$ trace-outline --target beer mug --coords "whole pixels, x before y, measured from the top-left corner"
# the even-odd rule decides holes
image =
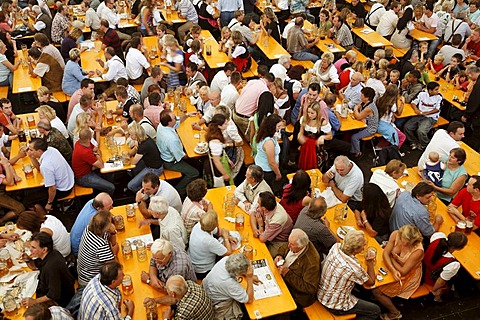
[[[466,224],[465,234],[467,235],[471,234],[471,233],[473,229],[474,221],[470,216],[468,219],[467,217]]]
[[[455,232],[460,232],[465,233],[466,229],[466,221],[462,220],[461,220],[459,221],[458,221],[455,227]]]
[[[11,234],[14,233],[15,229],[15,224],[11,221],[9,221],[5,223],[5,228],[7,232],[7,233]]]
[[[114,124],[114,120],[113,113],[109,111],[108,111],[106,115],[107,124],[109,125],[113,125]]]
[[[312,169],[310,174],[311,182],[311,187],[312,191],[315,189],[318,183],[318,177],[319,179],[317,172],[313,169]]]
[[[212,53],[212,50],[211,45],[206,45],[206,53],[209,57]]]
[[[33,170],[33,165],[29,164],[24,164],[23,166],[23,170],[26,178],[32,178],[34,177]]]
[[[146,247],[145,243],[141,240],[136,240],[135,243],[137,254],[137,259],[139,262],[143,262],[147,260],[147,256]]]
[[[121,246],[122,250],[122,254],[123,254],[125,260],[127,260],[133,258],[133,256],[132,249],[130,241],[126,240],[122,242]]]
[[[18,136],[19,142],[23,142],[25,143],[27,141],[25,131],[22,129],[21,128],[18,132]]]
[[[156,303],[151,305],[147,305],[145,306],[146,314],[146,319],[149,320],[158,320],[158,311]]]
[[[136,215],[135,208],[133,204],[129,204],[125,206],[126,212],[127,221],[133,222],[136,221]]]
[[[121,233],[125,232],[125,226],[123,216],[119,215],[115,216],[114,215],[113,220],[114,224],[117,231],[117,232]]]
[[[243,251],[244,256],[251,261],[253,260],[254,256],[256,256],[257,252],[251,245],[245,245]]]
[[[345,204],[340,204],[342,205],[337,205],[335,208],[334,221],[336,224],[340,224],[347,219],[348,211],[347,205]]]
[[[125,274],[122,280],[122,291],[124,295],[131,295],[134,291],[132,279],[130,275],[126,274]]]
[[[237,213],[235,217],[235,230],[241,233],[244,231],[244,217],[243,213]]]
[[[365,256],[365,258],[369,260],[376,260],[377,255],[377,251],[375,247],[368,247]]]
[[[28,127],[30,128],[34,128],[36,124],[34,118],[34,116],[32,115],[28,115],[27,118]]]

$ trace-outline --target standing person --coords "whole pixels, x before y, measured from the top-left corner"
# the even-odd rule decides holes
[[[228,26],[230,22],[234,17],[234,12],[238,10],[242,10],[244,9],[243,2],[242,0],[219,0],[217,6],[217,8],[220,13],[220,23],[222,27]]]
[[[162,62],[161,65],[166,66],[169,70],[167,78],[167,87],[174,89],[181,84],[179,76],[183,71],[184,55],[177,41],[174,37],[170,35],[166,35],[165,38],[164,43],[167,53],[166,58],[166,62]]]
[[[226,116],[219,114],[215,114],[208,125],[208,127],[205,138],[209,146],[209,161],[213,162],[212,171],[212,177],[218,177],[220,174],[223,178],[224,184],[233,185],[233,181],[234,177],[231,168],[233,164],[226,154],[224,149],[225,139],[222,133],[226,128],[227,124]]]
[[[57,12],[54,17],[52,21],[51,37],[53,42],[58,44],[62,42],[62,41],[68,34],[70,27],[70,21],[67,16],[68,12],[68,6],[63,4],[57,7]]]
[[[131,47],[129,49],[126,55],[126,66],[127,74],[131,84],[143,84],[148,77],[148,72],[150,71],[151,67],[149,60],[148,52],[145,52],[142,48],[142,43],[140,37],[134,37],[130,42]]]
[[[475,151],[480,151],[480,95],[474,94],[469,97],[464,115],[462,116],[461,121],[465,123],[471,119],[471,124],[473,131],[471,138],[469,140],[469,144]],[[467,66],[467,74],[469,78],[474,84],[472,92],[480,92],[480,82],[479,78],[480,74],[480,67],[474,66]]]
[[[377,107],[374,101],[375,97],[375,90],[369,87],[364,87],[361,91],[361,99],[362,103],[358,105],[353,108],[353,115],[356,120],[365,120],[367,127],[364,129],[354,134],[351,138],[351,148],[350,152],[352,153],[354,158],[359,158],[362,154],[360,150],[360,139],[371,136],[377,132],[378,125],[379,121],[379,116]]]
[[[380,315],[381,310],[376,304],[359,299],[351,294],[355,284],[370,286],[375,285],[375,257],[366,257],[367,271],[362,268],[355,256],[363,251],[367,243],[363,231],[351,230],[346,235],[342,243],[335,243],[323,263],[317,298],[322,305],[330,312],[336,315],[355,314],[363,319],[376,320]]]

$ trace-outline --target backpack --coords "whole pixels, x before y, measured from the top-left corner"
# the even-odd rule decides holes
[[[399,151],[398,146],[392,145],[390,146],[384,147],[378,154],[377,164],[375,165],[380,166],[386,165],[389,161],[394,159],[401,160],[401,156]]]

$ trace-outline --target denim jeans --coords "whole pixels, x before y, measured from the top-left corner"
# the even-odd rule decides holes
[[[155,169],[157,168],[150,168],[146,167],[143,169],[137,174],[130,181],[127,186],[129,190],[135,193],[141,189],[142,185],[142,180],[145,174],[150,173],[152,173],[158,176],[162,173],[164,169],[163,166],[162,167]]]
[[[424,148],[427,146],[430,141],[428,137],[428,133],[436,122],[435,119],[423,116],[417,116],[410,118],[404,126],[404,132],[411,144],[415,144],[419,145]]]
[[[292,54],[292,59],[295,60],[303,60],[301,61],[309,60],[315,63],[319,58],[318,56],[311,53],[307,50],[304,50],[304,51]]]
[[[88,174],[80,178],[75,179],[77,184],[84,187],[88,187],[97,190],[108,193],[108,194],[113,195],[115,188],[114,184],[108,181],[101,177],[97,173],[92,171]]]
[[[351,140],[351,147],[350,152],[352,153],[356,153],[360,152],[360,139],[365,138],[363,137],[368,137],[372,135],[367,129],[364,129],[352,135]]]
[[[330,309],[331,308],[325,308],[330,312],[335,315],[356,314],[356,320],[374,320],[379,318],[381,311],[380,307],[376,304],[359,299],[356,305],[351,309],[346,311]]]
[[[199,176],[199,171],[183,160],[176,163],[172,163],[164,162],[164,168],[169,170],[176,171],[182,173],[182,178],[175,187],[183,200],[186,196],[186,187],[188,184]]]
[[[234,17],[234,12],[230,11],[225,11],[220,13],[220,22],[222,27],[227,26]]]
[[[438,44],[442,42],[442,38],[444,37],[439,37],[438,39],[434,40],[431,41],[429,46],[427,54],[427,58],[433,59],[435,53],[437,49]]]

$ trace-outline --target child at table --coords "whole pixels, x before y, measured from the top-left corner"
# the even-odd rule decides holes
[[[187,52],[190,47],[193,40],[197,39],[200,41],[202,41],[201,37],[201,33],[202,29],[198,24],[193,24],[185,38],[185,41],[183,47],[183,51],[186,52]]]
[[[460,72],[461,71],[460,66],[460,65],[462,61],[462,55],[458,53],[454,55],[453,55],[451,59],[450,63],[437,73],[438,75],[439,76],[445,78],[446,81],[450,82],[450,80],[454,78],[456,74]]]
[[[451,82],[455,85],[455,89],[459,90],[466,91],[468,90],[469,82],[468,76],[467,76],[466,72],[462,70],[456,75],[454,77]]]
[[[238,31],[233,31],[232,38],[234,42],[234,48],[229,48],[228,53],[228,58],[237,65],[237,71],[243,73],[250,69],[252,63],[252,59],[250,53],[249,53],[247,44],[244,41],[243,35]]]
[[[424,175],[426,179],[433,182],[437,186],[442,187],[442,181],[443,173],[446,167],[445,163],[440,160],[440,156],[438,152],[432,151],[428,154],[428,159],[425,163]]]
[[[424,41],[423,41],[419,43],[419,51],[420,55],[419,58],[420,62],[427,62],[428,50],[428,46],[429,48],[428,42]]]
[[[390,72],[389,77],[389,84],[393,84],[397,86],[398,87],[400,87],[401,83],[400,78],[400,71],[396,69],[394,69]]]
[[[202,43],[197,39],[196,39],[191,42],[190,48],[188,50],[185,55],[186,61],[186,63],[191,62],[195,63],[198,67],[198,71],[203,72],[203,71],[205,67],[205,61],[202,56],[201,54],[202,50]]]
[[[393,52],[393,48],[391,47],[386,47],[385,50],[385,59],[389,61],[390,64],[397,64],[399,61],[396,56],[395,56]]]
[[[432,71],[432,73],[436,74],[438,72],[443,69],[445,65],[443,64],[444,60],[444,56],[440,53],[434,56],[434,58],[433,63],[431,59],[428,59],[427,64],[427,68]]]

